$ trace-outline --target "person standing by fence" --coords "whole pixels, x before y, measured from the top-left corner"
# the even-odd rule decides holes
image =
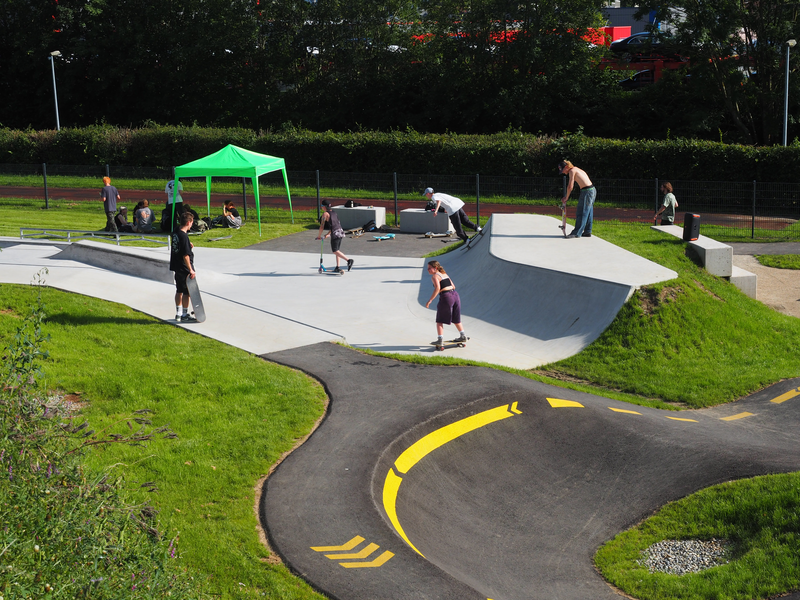
[[[119,193],[116,187],[111,184],[111,179],[107,176],[103,178],[104,187],[100,190],[100,195],[104,205],[104,210],[107,218],[107,222],[104,231],[109,232],[117,232],[118,230],[114,219],[117,206],[117,202],[121,200]]]
[[[665,182],[659,187],[664,196],[661,206],[654,216],[654,224],[659,216],[663,214],[660,225],[670,225],[674,224],[675,213],[678,206],[676,199],[673,193],[673,188],[670,182]]]

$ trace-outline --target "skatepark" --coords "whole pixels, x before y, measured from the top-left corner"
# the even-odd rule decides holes
[[[788,380],[732,405],[677,415],[549,386],[486,367],[449,368],[405,363],[363,354],[334,342],[391,353],[433,355],[434,311],[423,308],[432,290],[424,259],[414,256],[357,256],[353,270],[342,276],[318,273],[319,256],[313,252],[195,249],[195,262],[209,320],[181,326],[310,374],[324,383],[332,402],[319,429],[268,478],[259,508],[271,545],[283,560],[315,587],[334,598],[619,598],[595,571],[591,559],[596,547],[668,502],[715,483],[765,473],[797,470],[800,458],[795,442],[799,424],[796,403],[773,401],[799,385]],[[470,360],[528,369],[575,354],[598,337],[637,287],[674,278],[677,274],[595,237],[564,240],[554,218],[534,215],[495,215],[482,236],[466,248],[438,257],[455,282],[462,300],[468,347],[445,351]],[[97,242],[61,243],[0,240],[0,281],[28,284],[37,270],[46,266],[49,286],[119,302],[169,322],[174,317],[166,249],[120,249]],[[753,418],[732,418],[746,412]]]

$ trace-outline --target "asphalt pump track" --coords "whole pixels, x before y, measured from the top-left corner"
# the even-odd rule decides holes
[[[714,484],[762,474],[795,471],[799,467],[800,380],[786,381],[737,402],[706,410],[669,411],[646,408],[551,386],[492,369],[422,366],[366,355],[331,343],[268,354],[264,358],[308,372],[323,382],[331,398],[327,416],[312,436],[281,463],[265,484],[259,510],[271,544],[289,566],[323,593],[341,600],[371,599],[582,600],[620,597],[593,568],[593,556],[599,546],[668,503]]]

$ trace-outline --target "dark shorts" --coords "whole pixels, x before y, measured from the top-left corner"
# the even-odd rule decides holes
[[[338,238],[331,236],[331,249],[334,253],[339,250],[342,242],[343,238]]]
[[[186,283],[186,279],[190,272],[187,271],[176,271],[175,273],[176,293],[188,294],[188,288]]]
[[[456,290],[440,292],[437,308],[436,323],[449,325],[453,323],[461,323],[461,313],[460,298]]]

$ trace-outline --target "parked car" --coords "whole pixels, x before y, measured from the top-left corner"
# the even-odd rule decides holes
[[[672,47],[670,36],[667,34],[655,34],[648,32],[640,32],[619,40],[612,42],[609,47],[612,52],[625,60],[630,60],[639,56],[650,56],[677,57],[678,55]]]
[[[633,90],[637,90],[645,86],[652,85],[655,80],[655,71],[647,69],[649,70],[640,70],[630,77],[619,81],[618,85],[625,90],[629,91]]]

